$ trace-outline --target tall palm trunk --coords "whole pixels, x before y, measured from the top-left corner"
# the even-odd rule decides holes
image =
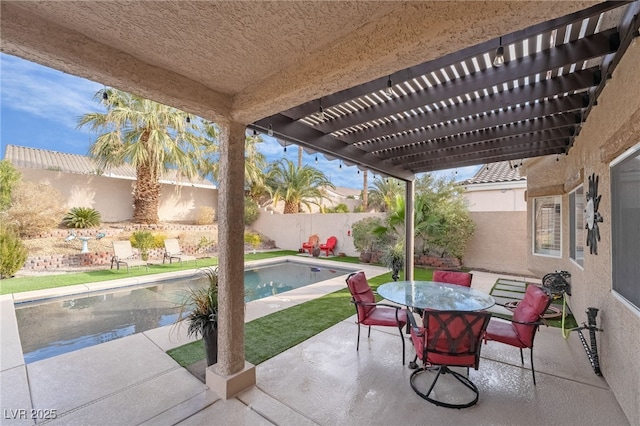
[[[297,156],[298,164],[298,168],[302,168],[303,147],[298,147],[298,158]]]
[[[136,182],[133,196],[134,202],[134,214],[133,219],[135,223],[142,223],[151,224],[158,223],[159,219],[157,214],[158,210],[160,191],[160,184],[151,169],[148,165],[140,165],[137,169],[137,182]]]
[[[299,212],[299,206],[298,202],[285,202],[284,210],[284,214],[294,214]]]

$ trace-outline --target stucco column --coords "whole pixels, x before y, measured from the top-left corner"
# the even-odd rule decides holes
[[[404,279],[407,280],[413,280],[414,256],[414,234],[415,236],[414,227],[415,227],[414,220],[414,181],[406,181],[405,218],[405,256]]]
[[[228,376],[240,371],[245,367],[244,350],[244,212],[244,165],[245,125],[234,122],[218,123],[220,130],[220,163],[218,201],[219,277],[219,315],[217,372],[221,375]]]

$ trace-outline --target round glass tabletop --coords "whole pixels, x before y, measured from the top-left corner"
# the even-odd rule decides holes
[[[486,293],[470,288],[458,285],[427,281],[398,281],[380,285],[377,290],[378,294],[390,301],[413,308],[440,310],[476,311],[488,309],[495,304],[494,298]]]

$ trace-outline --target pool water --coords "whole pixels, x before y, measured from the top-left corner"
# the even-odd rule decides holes
[[[150,284],[46,300],[16,304],[15,308],[25,363],[29,363],[152,329],[173,324],[178,317],[179,305],[187,289],[209,285],[200,275],[194,277],[161,281]],[[257,300],[346,274],[353,270],[331,268],[321,265],[313,265],[288,261],[275,263],[244,270],[245,301]]]

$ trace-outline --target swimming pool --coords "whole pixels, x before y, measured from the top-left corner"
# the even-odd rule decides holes
[[[152,329],[173,324],[177,318],[179,309],[175,306],[180,303],[186,289],[209,285],[200,275],[186,278],[159,281],[152,283],[58,298],[16,304],[15,309],[25,362],[29,363]],[[280,261],[247,268],[244,275],[245,297],[246,302],[278,294],[350,273],[353,269],[329,267],[321,264],[312,264],[289,261]]]

